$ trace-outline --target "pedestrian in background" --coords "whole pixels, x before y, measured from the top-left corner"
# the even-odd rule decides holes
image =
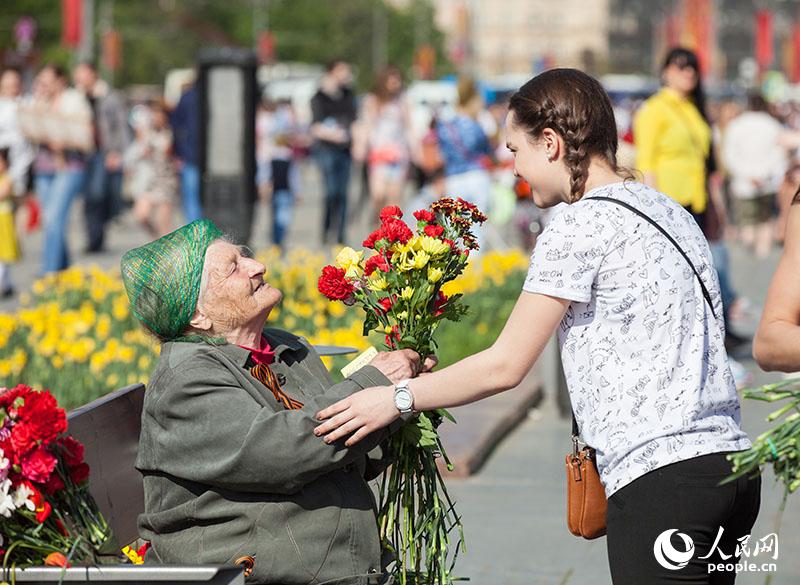
[[[696,55],[687,49],[676,48],[667,53],[662,70],[662,80],[664,85],[660,91],[645,101],[634,117],[634,138],[637,151],[636,168],[643,173],[645,183],[673,198],[691,213],[702,228],[708,201],[706,186],[706,162],[711,148],[711,131],[705,116],[705,97],[699,74],[699,65]]]
[[[411,126],[410,114],[404,97],[402,72],[395,66],[390,65],[380,72],[371,92],[364,98],[360,116],[357,126],[356,140],[354,146],[354,158],[367,164],[370,197],[375,211],[374,216],[376,222],[380,211],[385,206],[392,205],[401,206],[407,179],[411,157],[411,147],[409,134]]]
[[[92,149],[91,128],[91,107],[83,94],[69,86],[66,72],[58,66],[47,65],[39,73],[35,82],[35,96],[31,104],[34,115],[27,117],[36,119],[41,126],[33,132],[38,145],[38,152],[34,164],[36,194],[41,203],[44,220],[44,236],[42,266],[42,273],[46,274],[67,268],[70,264],[67,236],[67,226],[71,207],[75,197],[84,186],[87,154]],[[48,122],[40,123],[45,116]]]
[[[174,151],[180,175],[181,200],[185,222],[189,223],[202,217],[202,208],[200,199],[199,140],[199,127],[200,121],[199,98],[196,83],[192,82],[182,94],[177,105],[170,116],[170,123],[174,137]]]
[[[311,100],[312,119],[311,134],[314,139],[313,154],[320,168],[325,191],[325,199],[322,232],[322,244],[328,244],[334,241],[340,244],[345,244],[348,192],[351,167],[352,126],[356,118],[355,98],[351,88],[352,74],[349,64],[340,59],[334,59],[327,64],[318,90]]]
[[[730,187],[740,240],[754,252],[757,258],[765,258],[772,248],[774,235],[774,217],[777,195],[789,166],[789,159],[784,140],[789,140],[793,138],[779,121],[769,113],[767,103],[760,94],[751,94],[748,100],[748,110],[731,121],[726,130],[722,151],[724,162],[730,176]]]
[[[259,108],[256,121],[258,170],[257,181],[260,197],[270,204],[272,222],[271,231],[271,240],[274,245],[283,248],[287,234],[291,226],[296,198],[300,192],[300,181],[299,168],[296,160],[298,148],[303,142],[302,132],[290,100],[262,103]]]
[[[73,72],[75,87],[83,92],[91,105],[93,115],[95,150],[88,156],[86,184],[84,192],[85,200],[84,209],[87,233],[87,252],[92,253],[103,252],[106,226],[110,219],[119,214],[122,207],[121,195],[123,172],[122,166],[123,155],[131,140],[127,119],[128,109],[124,95],[99,78],[96,68],[92,63],[85,62],[78,65]]]
[[[151,103],[148,108],[136,110],[135,123],[136,138],[125,154],[125,165],[130,178],[130,189],[133,194],[134,201],[133,214],[154,239],[173,231],[174,204],[178,196],[178,183],[173,156],[173,135],[169,125],[168,113],[164,104],[157,101]]]
[[[460,197],[476,205],[483,213],[488,213],[492,185],[490,172],[492,149],[490,142],[478,119],[483,109],[483,101],[477,85],[472,78],[463,77],[459,80],[457,90],[458,98],[456,115],[448,120],[439,120],[436,130],[440,150],[442,154],[446,179],[446,191],[448,195]],[[484,229],[479,227],[474,229],[479,245],[483,250],[485,244]]]
[[[20,261],[20,253],[14,219],[14,184],[9,169],[9,149],[4,148],[0,150],[0,298],[12,297],[15,292],[11,278],[9,264]]]
[[[8,172],[12,179],[14,186],[14,195],[21,197],[33,190],[31,167],[35,156],[35,152],[32,146],[26,139],[21,130],[19,116],[19,108],[23,99],[22,88],[22,78],[19,71],[12,69],[5,69],[0,76],[0,148],[8,149]]]
[[[706,110],[706,102],[696,53],[679,47],[669,51],[662,66],[662,78],[664,86],[658,93],[646,100],[634,118],[634,138],[637,150],[636,167],[644,176],[644,182],[674,199],[690,212],[708,239],[723,293],[723,313],[728,347],[732,348],[747,342],[746,338],[732,331],[730,323],[730,309],[738,295],[730,283],[728,253],[724,237],[725,210],[719,198],[709,200],[709,177],[716,169],[716,161],[712,154],[711,130]],[[737,375],[740,385],[747,382],[745,367],[731,358],[730,365]]]

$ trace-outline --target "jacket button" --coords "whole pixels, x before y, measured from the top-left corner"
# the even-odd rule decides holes
[[[279,373],[278,375],[277,373],[277,380],[280,385],[284,385],[286,383],[286,379],[285,375]]]

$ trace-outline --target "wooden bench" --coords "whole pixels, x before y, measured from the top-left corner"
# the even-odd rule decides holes
[[[86,461],[90,467],[90,491],[113,530],[120,544],[132,543],[138,538],[137,518],[144,508],[143,482],[140,474],[135,468],[145,387],[141,383],[115,391],[69,413],[69,433],[84,444]],[[89,582],[109,585],[123,583],[159,582],[180,583],[184,585],[244,585],[242,567],[197,565],[193,566],[167,566],[104,565],[95,567],[78,567],[65,570],[52,567],[37,567],[14,571],[17,582],[49,584],[60,582]],[[3,580],[12,582],[12,575],[0,575]]]

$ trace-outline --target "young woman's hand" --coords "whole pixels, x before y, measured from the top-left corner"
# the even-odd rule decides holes
[[[399,417],[400,413],[394,403],[394,386],[381,386],[379,387],[367,388],[352,395],[319,412],[316,416],[317,419],[326,421],[314,429],[314,434],[329,444],[348,435],[352,435],[345,442],[345,446],[352,446],[373,432],[387,426]]]

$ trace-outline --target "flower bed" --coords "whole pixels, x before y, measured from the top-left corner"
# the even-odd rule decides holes
[[[118,272],[76,267],[38,280],[29,294],[23,296],[20,309],[15,314],[0,314],[0,385],[9,387],[24,382],[36,388],[51,388],[64,408],[71,409],[127,384],[147,381],[158,356],[158,344],[144,333],[131,313]],[[488,345],[498,334],[519,293],[528,263],[527,256],[519,251],[486,253],[470,263],[464,275],[444,288],[447,295],[463,293],[471,312],[458,323],[444,323],[437,334],[441,364],[445,365]],[[378,346],[380,341],[363,338],[361,319],[341,304],[330,302],[317,291],[317,280],[320,268],[327,263],[324,255],[299,250],[280,260],[277,252],[269,250],[258,255],[268,268],[266,279],[283,292],[285,298],[269,317],[269,324],[303,335],[316,344],[344,345],[364,349],[371,343]],[[343,357],[325,361],[335,372],[350,359]]]

